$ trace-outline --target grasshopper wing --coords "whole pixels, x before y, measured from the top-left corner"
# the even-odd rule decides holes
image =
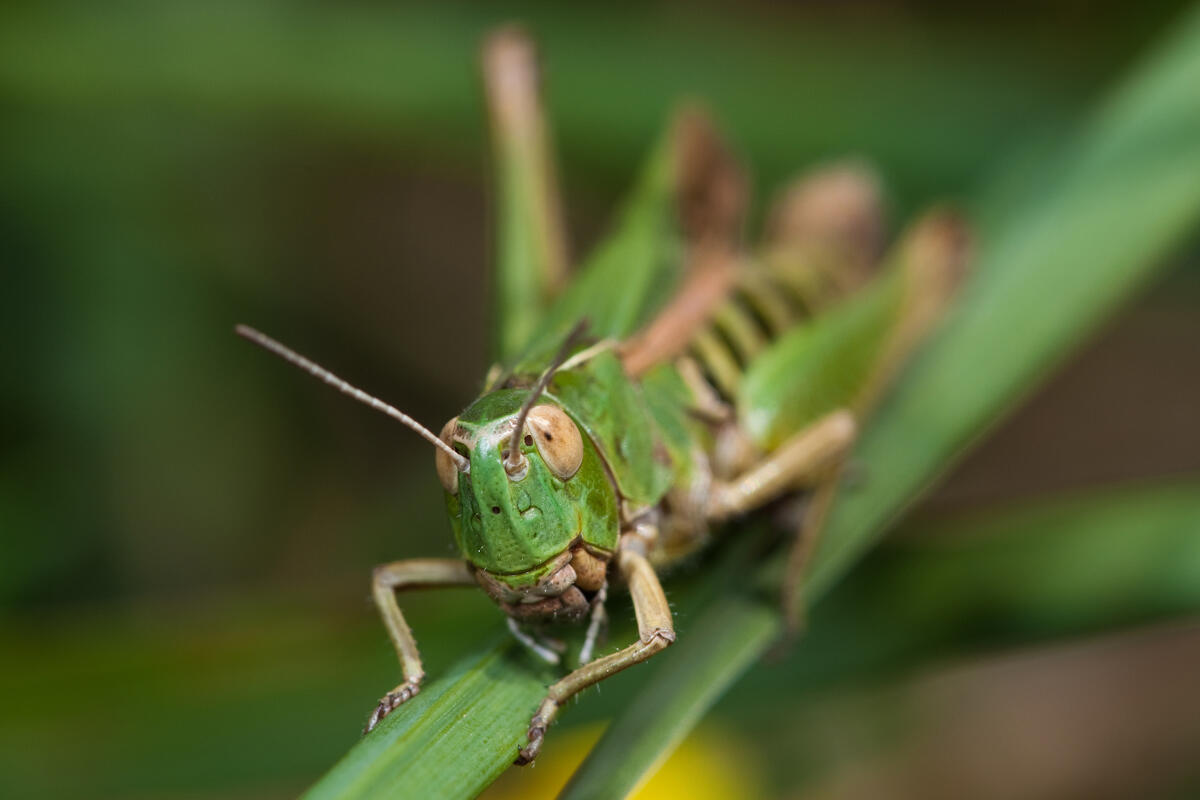
[[[652,154],[635,189],[622,210],[614,233],[593,252],[578,276],[546,312],[515,365],[514,372],[535,372],[545,365],[568,332],[581,319],[588,318],[590,334],[598,338],[623,339],[652,318],[679,289],[695,253],[714,242],[729,242],[740,230],[745,191],[742,176],[704,116],[690,108],[678,114],[676,120]]]
[[[837,408],[849,408],[862,418],[876,402],[903,363],[937,321],[965,269],[968,251],[966,229],[956,215],[935,210],[916,223],[893,250],[880,275],[864,288],[817,317],[790,330],[754,360],[744,375],[737,400],[738,417],[757,445],[769,452],[792,434]]]

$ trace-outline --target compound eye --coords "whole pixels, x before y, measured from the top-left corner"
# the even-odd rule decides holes
[[[445,490],[451,494],[457,494],[459,474],[458,467],[442,449],[438,448],[435,451],[435,461],[438,477]],[[452,435],[457,426],[457,416],[447,422],[440,433],[440,439],[453,448]]]
[[[571,478],[580,468],[583,458],[583,443],[580,431],[573,421],[566,413],[556,406],[546,404],[534,407],[529,413],[527,423],[537,449],[543,460],[554,475],[563,480]]]

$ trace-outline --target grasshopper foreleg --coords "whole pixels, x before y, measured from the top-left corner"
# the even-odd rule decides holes
[[[552,685],[531,721],[527,734],[528,745],[520,750],[514,764],[527,765],[537,757],[547,729],[554,719],[562,703],[582,690],[626,668],[645,660],[673,643],[675,638],[671,611],[657,576],[644,555],[631,548],[621,550],[617,556],[616,565],[621,576],[628,584],[638,623],[639,639],[622,650],[596,659],[570,673]]]
[[[465,562],[452,559],[415,559],[388,563],[375,568],[372,580],[372,594],[400,662],[404,681],[384,696],[373,711],[364,729],[364,734],[374,729],[383,718],[418,693],[424,673],[416,641],[399,607],[396,597],[398,591],[415,589],[475,585],[476,581],[472,570]]]

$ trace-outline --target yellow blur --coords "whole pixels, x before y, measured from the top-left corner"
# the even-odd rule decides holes
[[[767,796],[760,783],[760,771],[754,754],[730,732],[713,726],[706,726],[694,731],[630,798],[634,800],[757,800]],[[602,734],[604,726],[597,724],[560,731],[547,738],[546,748],[533,767],[510,769],[480,796],[485,800],[537,800],[556,797]]]

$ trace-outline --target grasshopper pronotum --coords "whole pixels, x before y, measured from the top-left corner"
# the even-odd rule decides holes
[[[677,636],[657,571],[702,546],[720,523],[790,494],[810,492],[792,547],[783,607],[796,618],[796,591],[861,418],[941,310],[966,262],[965,228],[950,214],[936,211],[919,220],[882,259],[883,223],[877,182],[869,169],[850,163],[819,169],[788,188],[769,217],[764,245],[752,253],[739,242],[746,191],[742,173],[702,115],[692,110],[679,115],[636,190],[616,233],[568,287],[559,289],[564,250],[531,45],[521,33],[507,29],[488,38],[483,59],[501,177],[501,247],[527,279],[500,285],[505,361],[490,370],[483,393],[435,434],[396,409],[364,393],[257,331],[240,326],[237,332],[415,430],[436,446],[436,465],[460,558],[403,560],[375,568],[372,593],[401,663],[403,681],[381,699],[366,725],[367,732],[419,691],[424,672],[415,641],[396,600],[399,590],[478,584],[500,606],[514,636],[542,658],[557,663],[560,649],[540,635],[547,623],[587,625],[577,667],[552,685],[534,715],[515,763],[531,763],[562,703],[579,691],[668,647]],[[626,586],[635,608],[639,637],[621,650],[593,658],[610,584]]]

